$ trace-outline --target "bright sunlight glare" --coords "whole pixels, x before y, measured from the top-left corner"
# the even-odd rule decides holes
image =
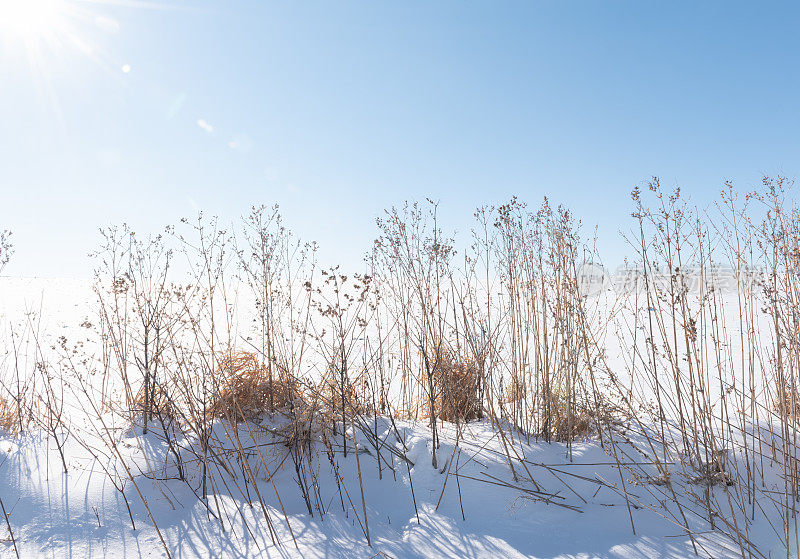
[[[30,70],[36,80],[49,89],[52,77],[60,72],[70,73],[72,56],[85,56],[107,71],[119,71],[120,64],[104,50],[104,39],[119,32],[119,21],[97,10],[105,6],[128,2],[132,0],[0,0],[0,58],[12,65],[27,61]],[[55,106],[56,91],[50,89],[47,95]],[[124,5],[138,6],[143,5],[138,3]]]
[[[44,39],[57,33],[65,23],[65,15],[68,9],[67,0],[0,0],[0,34],[5,35],[10,39],[17,38],[27,41]]]

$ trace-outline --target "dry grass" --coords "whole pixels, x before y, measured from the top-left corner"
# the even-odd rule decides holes
[[[544,427],[550,432],[542,434],[552,441],[561,442],[570,442],[589,438],[592,432],[592,414],[581,406],[574,405],[570,406],[566,398],[559,393],[552,393],[550,399],[549,413]]]
[[[755,517],[757,498],[778,499],[778,492],[762,493],[755,465],[768,449],[787,466],[782,511],[794,511],[800,474],[797,446],[788,439],[798,425],[800,397],[795,390],[800,363],[797,309],[800,292],[800,210],[783,204],[782,182],[767,182],[761,195],[746,194],[744,208],[732,192],[724,192],[714,221],[653,179],[646,192],[634,189],[634,229],[624,237],[636,251],[623,284],[597,296],[582,291],[583,265],[597,265],[595,246],[579,236],[580,224],[566,209],[545,202],[534,210],[515,199],[499,208],[479,207],[473,245],[465,251],[463,275],[454,265],[454,239],[439,227],[436,203],[392,208],[378,223],[381,232],[369,261],[375,278],[368,291],[361,277],[350,281],[334,267],[317,279],[313,243],[307,253],[281,224],[277,210],[256,209],[246,224],[248,239],[238,264],[255,296],[257,353],[229,352],[238,342],[232,320],[224,325],[217,309],[236,309],[227,294],[226,257],[235,241],[201,218],[192,227],[201,242],[189,242],[181,235],[170,239],[197,265],[196,285],[184,290],[166,289],[169,249],[159,241],[137,245],[136,258],[127,255],[128,230],[106,238],[103,299],[104,335],[109,337],[108,370],[121,376],[138,413],[174,415],[186,411],[186,430],[197,434],[204,495],[214,484],[212,419],[241,422],[284,411],[276,424],[292,452],[315,440],[347,450],[357,431],[378,442],[378,413],[394,419],[429,419],[432,465],[437,468],[438,420],[457,424],[487,416],[495,429],[509,428],[524,437],[502,437],[503,452],[516,479],[518,475],[516,441],[566,442],[572,459],[571,442],[595,436],[617,463],[623,493],[628,456],[619,450],[644,436],[648,448],[635,448],[648,465],[630,473],[658,489],[659,502],[678,503],[667,468],[678,454],[693,457],[690,483],[708,486],[737,481],[733,523],[747,527]],[[127,371],[147,378],[155,361],[181,390],[179,411],[160,386],[148,399],[130,394]],[[729,478],[722,463],[709,461],[714,449],[740,447],[749,467]],[[291,455],[309,513],[315,498],[308,452]],[[694,513],[713,520],[728,514],[708,491],[693,498]],[[126,297],[142,299],[136,306],[158,319],[140,323],[139,314],[129,315]],[[15,409],[0,402],[0,425],[15,426]],[[717,277],[716,262],[730,263],[734,284]],[[729,312],[721,289],[737,294],[738,311]],[[620,360],[605,350],[606,338],[620,345]],[[191,351],[163,349],[175,340],[185,340]],[[786,514],[784,541],[793,529]],[[743,557],[751,544],[739,538]],[[763,205],[748,215],[746,204]]]
[[[338,377],[338,373],[334,372],[325,375],[318,384],[315,390],[317,396],[327,413],[338,414],[338,417],[331,418],[331,420],[341,419],[342,402],[343,398],[341,382]],[[372,414],[372,406],[365,402],[356,389],[355,383],[351,382],[347,382],[344,388],[345,412],[346,416],[357,415]]]
[[[788,390],[779,388],[779,393],[774,399],[772,405],[773,410],[777,415],[783,419],[791,419],[796,422],[800,415],[800,394],[795,390]]]
[[[19,432],[18,410],[16,405],[3,398],[0,398],[0,430],[13,436],[17,435]]]
[[[36,417],[36,411],[30,406],[22,405],[18,400],[8,399],[0,397],[0,431],[8,435],[16,436],[25,431],[28,426]]]
[[[437,391],[434,407],[437,418],[453,423],[473,420],[479,417],[481,409],[481,403],[478,391],[478,368],[474,361],[443,350],[434,369],[434,380]]]
[[[149,406],[146,400],[145,389],[144,384],[140,389],[136,395],[130,407],[130,412],[132,420],[143,415],[149,410],[151,417],[156,417],[166,421],[178,421],[181,415],[174,398],[163,384],[158,384],[151,390]]]
[[[520,382],[516,382],[513,380],[501,391],[501,402],[505,404],[511,404],[524,401],[527,395],[525,388]]]
[[[270,412],[279,411],[292,406],[297,406],[303,402],[302,390],[297,380],[285,374],[277,374],[270,378],[269,370],[254,352],[237,351],[222,359],[219,369],[220,378],[216,396],[206,410],[206,420],[226,419],[237,423],[250,420]]]
[[[334,420],[329,413],[319,406],[317,402],[305,403],[297,407],[291,421],[276,430],[276,434],[282,438],[284,446],[298,450],[309,445],[316,440],[323,440],[327,435]]]

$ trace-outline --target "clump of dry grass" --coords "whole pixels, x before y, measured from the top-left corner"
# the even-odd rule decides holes
[[[4,398],[0,398],[0,431],[4,432],[13,436],[17,435],[19,431],[19,424],[17,412],[17,406],[7,400]]]
[[[474,361],[451,352],[442,351],[434,369],[434,381],[437,391],[434,403],[434,408],[437,418],[453,423],[473,420],[479,417],[481,409],[481,402],[478,389],[479,379],[478,367]]]
[[[148,395],[143,384],[130,405],[130,410],[131,418],[134,419],[147,413],[152,417],[156,417],[163,421],[170,421],[177,422],[180,417],[180,412],[175,400],[165,385],[158,383],[153,386],[149,392],[149,403],[147,397]]]
[[[275,432],[283,441],[284,446],[297,450],[309,446],[312,441],[324,439],[327,435],[334,420],[333,414],[327,413],[316,401],[308,402],[304,401],[303,405],[297,407],[289,422],[278,428]]]
[[[25,406],[19,400],[9,399],[0,396],[0,432],[13,436],[21,434],[36,416],[36,410],[31,406]]]
[[[524,401],[527,395],[525,387],[522,383],[513,379],[501,391],[501,402],[504,404],[511,404]]]
[[[800,395],[796,389],[792,389],[788,390],[783,388],[779,388],[779,393],[774,399],[772,403],[772,409],[777,415],[783,419],[793,419],[795,422],[800,416]]]
[[[718,463],[714,462],[707,464],[701,464],[696,475],[689,478],[690,483],[697,485],[701,485],[710,487],[720,485],[731,486],[735,485],[735,481],[731,477]]]
[[[220,377],[216,395],[206,410],[206,420],[224,419],[238,423],[251,420],[264,414],[296,406],[303,402],[303,395],[299,382],[291,376],[285,374],[271,375],[267,367],[254,352],[238,351],[222,358],[219,369]]]
[[[543,435],[551,441],[560,442],[571,442],[582,439],[587,439],[592,433],[593,418],[590,411],[574,403],[570,404],[566,398],[559,392],[552,392],[550,396],[544,427],[546,431]]]
[[[346,416],[355,415],[363,415],[372,413],[372,406],[366,403],[356,389],[356,384],[351,382],[346,382],[343,388],[337,372],[332,372],[323,376],[315,389],[315,393],[320,401],[325,412],[332,414],[331,421],[341,418],[341,412],[344,399],[344,410]]]

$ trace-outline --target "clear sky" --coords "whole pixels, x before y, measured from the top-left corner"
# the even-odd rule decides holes
[[[748,189],[765,173],[797,176],[800,165],[800,14],[795,4],[717,2],[303,1],[156,1],[0,0],[0,228],[12,228],[17,249],[7,275],[86,276],[93,265],[85,255],[99,244],[98,227],[126,221],[142,232],[154,232],[199,208],[231,222],[255,204],[281,204],[286,223],[303,238],[320,242],[322,262],[355,267],[375,236],[374,218],[391,205],[426,197],[440,200],[446,227],[467,232],[475,206],[505,202],[512,194],[535,205],[546,195],[569,206],[588,226],[598,225],[607,264],[618,265],[625,250],[616,231],[629,226],[630,189],[657,174],[666,186],[680,185],[701,206],[709,203],[726,178]]]

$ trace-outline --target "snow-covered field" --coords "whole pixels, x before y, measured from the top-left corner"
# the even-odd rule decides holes
[[[488,419],[468,423],[458,431],[453,424],[441,425],[437,469],[431,463],[432,435],[427,423],[381,417],[349,430],[346,456],[341,436],[324,441],[311,438],[299,463],[278,434],[284,421],[279,416],[233,426],[216,420],[211,454],[237,454],[229,460],[209,461],[214,471],[204,500],[196,440],[183,432],[164,437],[171,425],[151,425],[148,432],[88,403],[95,389],[90,374],[83,378],[64,376],[58,384],[58,398],[66,403],[59,424],[49,433],[46,420],[19,436],[4,435],[0,440],[0,496],[7,524],[0,523],[0,554],[4,557],[180,557],[668,557],[735,557],[744,554],[743,537],[765,557],[786,557],[788,552],[778,536],[783,513],[762,495],[783,493],[782,464],[766,449],[758,466],[744,463],[740,450],[728,450],[726,483],[708,485],[695,479],[699,466],[676,455],[667,464],[673,483],[661,484],[647,445],[658,426],[631,420],[571,446],[528,438],[515,429],[502,429]],[[0,278],[0,307],[4,398],[31,381],[38,362],[56,363],[59,350],[95,347],[96,304],[89,281]],[[698,503],[711,499],[728,507],[748,467],[759,468],[758,512],[746,528],[734,523],[736,515],[711,517]]]

